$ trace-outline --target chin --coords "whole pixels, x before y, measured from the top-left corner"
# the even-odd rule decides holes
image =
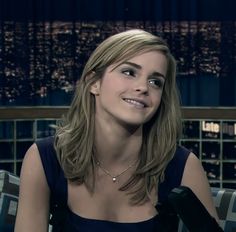
[[[144,126],[142,125],[146,123],[146,120],[139,120],[131,119],[129,120],[122,120],[122,124],[128,127],[138,128],[139,127]]]

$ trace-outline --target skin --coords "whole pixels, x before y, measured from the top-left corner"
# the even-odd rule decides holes
[[[166,59],[164,55],[156,51],[142,54],[131,59],[127,62],[121,63],[117,68],[117,64],[108,67],[103,78],[94,84],[91,88],[91,92],[95,95],[96,101],[96,123],[95,125],[97,134],[96,139],[96,147],[98,150],[99,160],[107,167],[113,164],[106,161],[109,159],[114,159],[114,164],[119,160],[123,160],[123,162],[132,161],[136,159],[141,145],[142,135],[142,125],[152,117],[160,104],[164,82],[165,81],[164,77],[166,73]],[[109,142],[105,145],[111,144],[104,149],[103,143],[104,139]],[[137,148],[132,151],[128,147],[135,147]],[[102,157],[104,153],[106,157]],[[127,151],[125,151],[126,146],[127,146]],[[107,154],[112,154],[108,156]]]
[[[91,92],[95,94],[96,98],[96,120],[98,124],[117,121],[114,123],[125,125],[125,127],[135,126],[139,127],[151,118],[158,108],[161,100],[163,86],[165,81],[165,76],[167,65],[165,56],[161,53],[155,51],[142,54],[118,65],[116,64],[108,67],[103,78],[96,82],[92,87]]]
[[[167,62],[165,56],[157,50],[140,54],[120,64],[114,64],[108,67],[102,79],[92,85],[90,91],[94,95],[96,100],[95,129],[95,137],[96,157],[105,168],[115,175],[122,172],[132,163],[137,160],[142,141],[142,125],[146,122],[154,115],[160,104],[167,67]],[[86,218],[90,218],[102,220],[107,220],[119,222],[134,222],[146,220],[151,218],[157,214],[155,207],[157,193],[154,190],[151,194],[150,200],[143,204],[134,206],[129,204],[129,196],[124,192],[118,190],[121,185],[127,180],[135,169],[135,165],[118,178],[117,182],[113,183],[110,176],[106,174],[98,166],[96,169],[96,182],[94,194],[90,194],[84,185],[76,185],[68,182],[68,205],[72,212]],[[47,231],[49,200],[50,193],[37,148],[35,144],[28,151],[25,156],[22,168],[19,204],[15,230],[16,232],[27,231]],[[213,217],[217,218],[216,212],[211,198],[208,181],[199,160],[191,153],[185,167],[181,185],[189,186],[202,202]]]

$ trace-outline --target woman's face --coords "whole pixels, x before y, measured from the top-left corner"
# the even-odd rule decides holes
[[[119,64],[113,64],[107,68],[102,79],[98,80],[91,88],[91,93],[95,94],[96,104],[96,119],[111,123],[116,122],[128,125],[139,126],[150,120],[157,110],[160,104],[167,70],[167,59],[163,53],[156,51],[150,51],[136,56]]]

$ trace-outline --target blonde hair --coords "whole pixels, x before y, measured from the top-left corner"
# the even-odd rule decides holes
[[[55,138],[55,147],[58,157],[60,163],[68,180],[83,183],[93,192],[95,179],[94,172],[95,163],[93,155],[94,145],[95,123],[95,100],[94,95],[90,93],[90,88],[92,84],[102,77],[106,68],[112,64],[121,62],[129,59],[140,53],[156,50],[161,52],[166,56],[168,64],[165,84],[163,91],[161,103],[157,111],[150,121],[144,124],[143,135],[143,142],[140,157],[140,161],[136,171],[132,177],[119,189],[122,191],[128,191],[131,195],[130,201],[134,204],[140,204],[144,202],[148,199],[153,188],[157,189],[159,184],[163,179],[166,166],[173,157],[176,149],[176,141],[179,137],[181,132],[181,120],[179,100],[176,85],[176,63],[166,44],[161,38],[142,30],[135,29],[119,33],[108,38],[99,45],[91,55],[85,66],[81,77],[77,84],[75,94],[66,117],[62,119],[62,124],[57,127]]]

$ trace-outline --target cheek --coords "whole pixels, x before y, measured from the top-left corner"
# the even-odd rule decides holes
[[[103,82],[105,83],[101,86],[100,97],[101,101],[104,103],[108,104],[114,102],[114,101],[117,97],[118,95],[117,88],[115,83],[110,81],[105,82],[107,83]]]
[[[107,80],[103,82],[101,88],[101,93],[103,93],[108,97],[118,96],[129,89],[129,82],[126,81],[126,82],[121,78],[113,77],[112,75],[112,77],[105,79]]]
[[[109,95],[113,90],[113,86],[115,86],[110,82],[112,81],[104,81],[102,84],[100,90],[101,90],[100,92],[102,97],[104,95],[105,96]]]

